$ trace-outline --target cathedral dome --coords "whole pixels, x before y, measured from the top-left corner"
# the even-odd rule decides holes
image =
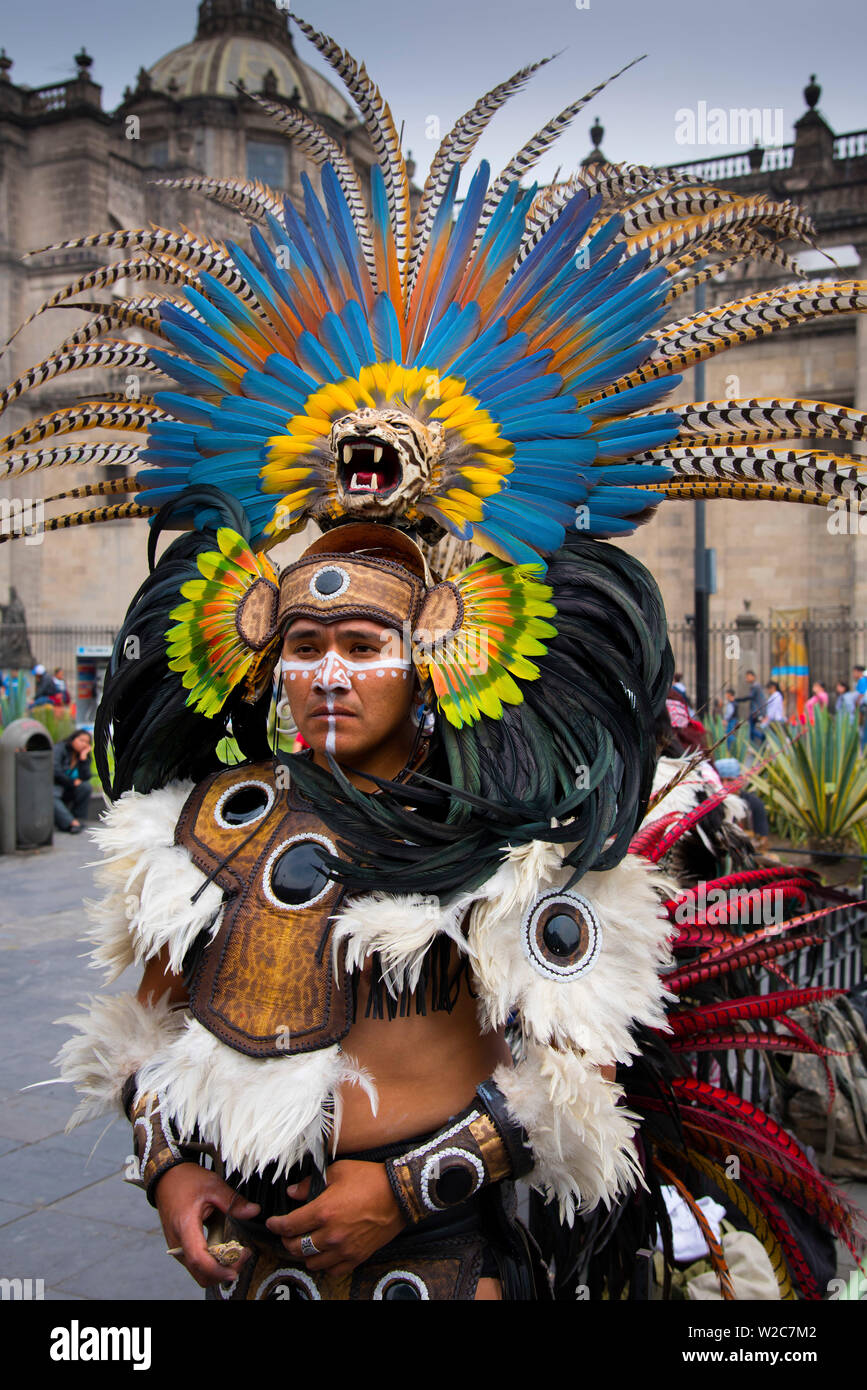
[[[248,91],[261,92],[266,85],[266,76],[270,71],[276,80],[271,92],[286,99],[294,95],[302,107],[327,115],[341,124],[358,120],[354,111],[335,86],[297,57],[289,30],[287,13],[271,0],[201,0],[196,39],[169,52],[148,69],[154,92],[169,92],[178,99],[207,95],[234,98],[237,94],[233,83],[241,83]]]

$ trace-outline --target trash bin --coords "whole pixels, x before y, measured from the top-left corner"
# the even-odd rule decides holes
[[[8,854],[18,849],[26,850],[52,844],[53,836],[53,742],[44,725],[32,718],[22,718],[9,725],[0,736],[0,852]]]

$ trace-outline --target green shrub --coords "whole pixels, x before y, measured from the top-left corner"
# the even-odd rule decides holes
[[[30,713],[32,717],[43,724],[55,744],[61,742],[70,737],[76,727],[75,721],[69,713],[50,704],[36,706]]]
[[[816,707],[813,720],[802,730],[791,730],[786,726],[767,726],[766,753],[777,752],[772,762],[755,775],[751,784],[765,802],[775,830],[796,842],[808,842],[813,849],[841,852],[850,847],[861,853],[867,852],[867,760],[860,750],[858,725],[854,720],[829,714],[825,707]]]
[[[14,676],[10,673],[6,680],[9,684],[16,683],[7,695],[0,695],[0,728],[6,728],[16,720],[26,716],[29,691],[29,672],[20,669]]]

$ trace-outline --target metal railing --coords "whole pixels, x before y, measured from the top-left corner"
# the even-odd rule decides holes
[[[35,664],[40,663],[50,672],[59,667],[63,668],[71,688],[75,671],[78,648],[82,646],[112,646],[118,629],[108,625],[51,625],[4,623],[0,625],[0,668],[6,673],[13,673],[20,669],[29,670]]]
[[[852,667],[857,663],[867,665],[867,622],[840,617],[835,619],[808,619],[791,622],[762,622],[747,634],[734,623],[712,623],[708,631],[710,711],[716,700],[723,701],[726,687],[736,687],[743,662],[741,654],[747,641],[751,643],[749,661],[761,683],[767,683],[775,669],[794,664],[788,655],[796,643],[805,651],[809,683],[820,680],[834,700],[834,684],[841,680],[852,686]],[[692,698],[696,689],[695,639],[692,623],[685,622],[669,624],[669,637],[674,654],[676,670],[683,673],[684,683]],[[788,700],[787,715],[796,713],[793,701]],[[786,688],[782,676],[779,683]]]
[[[762,147],[762,161],[754,168],[750,158],[756,159],[756,149],[678,163],[674,167],[678,170],[712,182],[739,178],[757,174],[762,174],[791,167],[795,148],[794,143]],[[859,130],[834,136],[833,149],[833,159],[838,160],[867,156],[867,130]]]

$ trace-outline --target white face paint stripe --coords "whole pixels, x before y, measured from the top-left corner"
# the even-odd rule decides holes
[[[374,671],[382,678],[388,670],[395,678],[398,671],[402,671],[404,680],[412,665],[410,661],[399,658],[382,658],[377,661],[355,662],[340,656],[334,650],[330,650],[321,657],[307,661],[281,659],[281,670],[288,673],[292,681],[298,673],[313,678],[313,689],[320,689],[325,696],[328,719],[325,750],[333,756],[336,752],[336,717],[333,713],[335,692],[352,690],[352,676],[357,676],[359,680],[365,679],[368,673]]]

